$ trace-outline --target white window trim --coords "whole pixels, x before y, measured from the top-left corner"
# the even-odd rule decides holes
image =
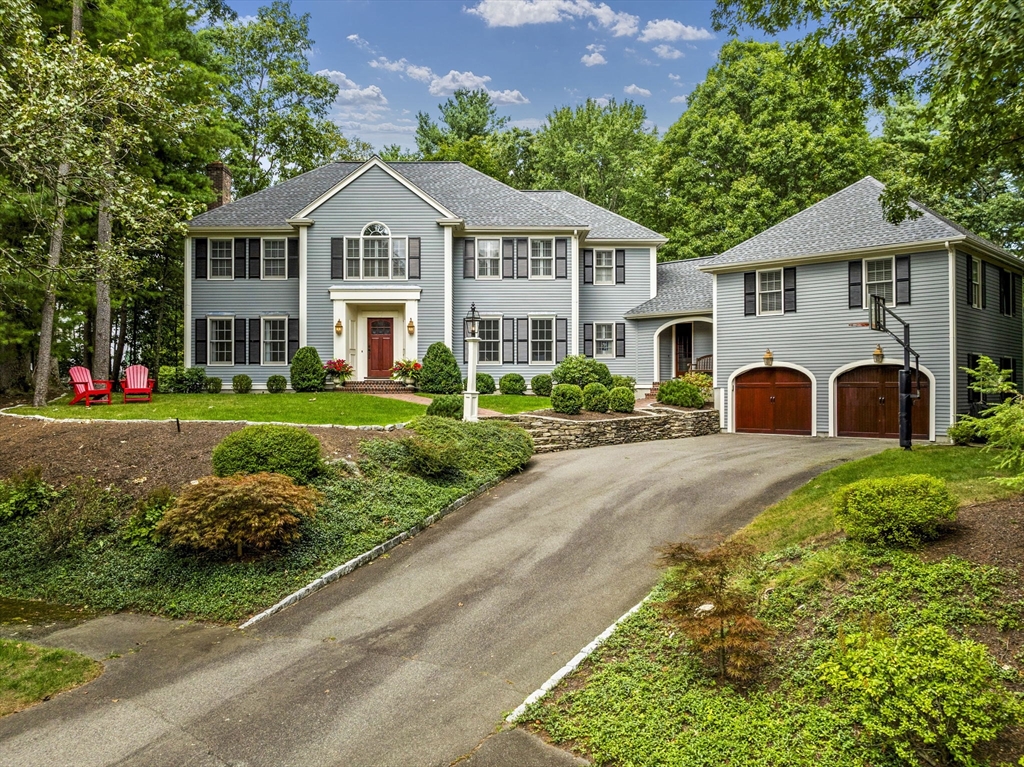
[[[594,333],[593,342],[594,346],[593,350],[594,354],[594,359],[615,359],[615,346],[616,342],[615,335],[615,322],[594,322]],[[600,355],[597,352],[597,327],[600,325],[608,325],[611,329],[611,353]]]
[[[502,280],[502,261],[503,257],[502,248],[502,238],[480,237],[474,239],[475,245],[475,275],[477,280],[489,281]],[[482,241],[492,241],[498,243],[497,274],[493,275],[481,276],[480,271],[480,252],[479,243]]]
[[[594,267],[593,284],[606,286],[611,285],[615,285],[615,249],[594,249]],[[598,253],[607,253],[611,255],[611,262],[610,271],[611,277],[609,281],[605,281],[599,282],[597,276],[598,272],[597,259]]]
[[[235,278],[234,271],[234,240],[229,238],[210,238],[208,241],[208,257],[207,278],[210,280],[232,280]],[[230,257],[229,262],[231,266],[231,272],[230,276],[213,276],[213,242],[228,242],[230,245]]]
[[[886,306],[895,305],[896,287],[895,258],[892,256],[882,256],[880,257],[863,259],[861,268],[863,285],[862,289],[863,295],[863,308],[868,310],[869,306],[868,279],[867,265],[868,261],[874,261],[889,260],[891,264],[893,303]]]
[[[555,238],[551,237],[540,237],[536,238],[529,238],[528,243],[528,279],[533,280],[553,280],[555,277],[555,263],[556,259],[555,248]],[[532,245],[535,240],[547,242],[551,242],[551,275],[534,275],[532,266],[534,261]]]
[[[207,316],[207,367],[230,367],[235,365],[234,356],[234,350],[235,340],[234,336],[235,324],[235,316],[219,315]],[[213,350],[212,345],[214,342],[212,330],[212,321],[229,321],[229,326],[231,333],[231,338],[229,343],[229,347],[231,358],[231,362],[213,362]]]
[[[397,236],[392,234],[390,228],[381,221],[371,221],[361,227],[359,236],[344,236],[344,280],[349,281],[386,282],[401,282],[408,281],[408,265],[409,261],[408,236]],[[384,240],[384,237],[372,237],[363,235],[367,228],[374,225],[380,225],[388,231],[387,244],[388,277],[364,277],[365,249],[364,245],[366,240]],[[393,276],[393,243],[397,239],[405,242],[405,274],[400,277]],[[358,241],[359,261],[359,276],[349,276],[348,271],[348,241]]]
[[[492,315],[482,315],[480,320],[496,320],[498,323],[498,357],[497,361],[484,361],[478,360],[478,365],[485,365],[487,366],[503,364],[503,344],[504,340],[502,336],[503,322],[503,315]]]
[[[766,269],[756,271],[756,300],[757,316],[774,316],[784,314],[785,289],[784,280],[784,269],[780,267],[775,269]],[[780,309],[772,311],[762,311],[761,306],[761,275],[768,273],[779,273],[780,291],[771,291],[780,293]]]
[[[260,317],[260,366],[280,367],[287,366],[288,320],[288,315],[268,315]],[[266,329],[266,322],[269,320],[280,320],[284,321],[285,333],[285,360],[282,362],[267,362],[265,359]]]
[[[286,280],[288,277],[288,242],[287,238],[275,237],[263,237],[261,241],[260,265],[261,273],[261,280]],[[266,275],[265,265],[266,257],[266,241],[275,241],[284,242],[284,275]]]
[[[552,366],[556,364],[555,359],[556,338],[555,337],[556,332],[555,321],[556,319],[554,315],[528,315],[529,327],[529,347],[528,351],[529,359],[529,365],[539,366],[550,365]],[[533,320],[550,320],[551,324],[551,361],[534,361],[532,353],[534,340],[533,331]]]
[[[984,262],[979,258],[971,256],[971,274],[968,276],[972,284],[972,299],[971,304],[972,308],[978,309],[982,309],[982,302],[984,286],[984,281],[983,277],[984,269]],[[978,266],[978,279],[974,281],[974,267],[976,263]]]

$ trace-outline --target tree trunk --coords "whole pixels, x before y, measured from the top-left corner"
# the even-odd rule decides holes
[[[95,286],[96,292],[96,309],[93,338],[93,351],[92,374],[94,379],[113,379],[119,371],[111,370],[110,348],[111,344],[111,299],[109,277],[109,265],[107,261],[107,252],[110,246],[112,225],[108,199],[105,195],[100,202],[97,225],[97,254],[98,262]]]

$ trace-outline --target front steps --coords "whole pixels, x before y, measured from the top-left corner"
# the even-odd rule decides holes
[[[388,379],[368,379],[360,381],[347,381],[344,386],[336,386],[335,391],[376,394],[385,393],[405,393],[413,390],[410,386],[400,381]]]

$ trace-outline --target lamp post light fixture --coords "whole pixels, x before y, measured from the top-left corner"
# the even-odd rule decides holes
[[[765,366],[772,366],[774,361],[774,356],[771,350],[768,348],[763,356],[763,362]]]
[[[415,326],[414,322],[412,318],[410,318],[407,327],[407,331],[410,336],[415,334]]]
[[[879,343],[873,352],[872,356],[875,363],[880,364],[884,361],[884,352]]]
[[[470,311],[464,321],[464,326],[468,366],[467,387],[464,398],[463,420],[467,422],[478,422],[478,399],[479,395],[476,389],[476,373],[479,351],[479,338],[478,334],[480,317],[474,302],[471,306]]]

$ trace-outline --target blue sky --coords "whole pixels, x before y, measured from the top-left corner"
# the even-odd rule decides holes
[[[293,11],[310,14],[314,49],[310,52],[311,69],[327,73],[342,89],[333,116],[347,135],[356,135],[378,147],[392,142],[413,148],[416,112],[426,111],[437,120],[437,108],[457,87],[486,88],[514,125],[535,129],[554,108],[583,102],[586,98],[632,100],[644,105],[652,123],[663,132],[685,110],[686,96],[704,77],[726,37],[711,30],[710,15],[715,3],[654,0],[424,0],[294,0]],[[262,2],[231,0],[230,5],[243,17],[254,14]]]

